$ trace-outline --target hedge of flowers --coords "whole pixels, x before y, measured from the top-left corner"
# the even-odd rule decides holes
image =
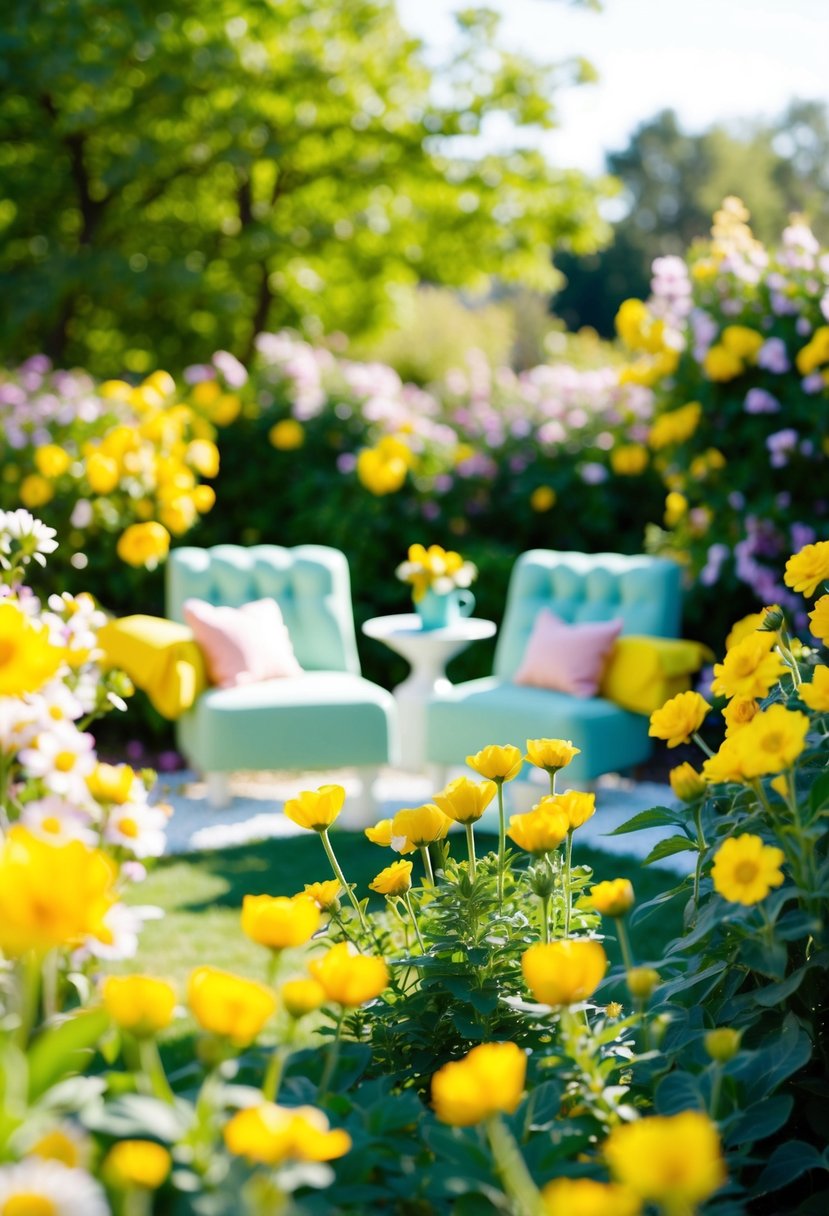
[[[549,776],[549,791],[529,813],[505,817],[504,790],[525,761],[521,749],[495,744],[468,758],[471,774],[365,832],[372,844],[393,852],[370,886],[385,899],[385,911],[374,913],[340,868],[335,826],[346,796],[336,784],[305,791],[285,805],[291,820],[320,837],[320,868],[293,897],[246,896],[239,929],[270,955],[268,983],[201,964],[181,994],[161,975],[108,974],[97,958],[117,935],[119,884],[135,876],[137,841],[155,836],[140,778],[126,769],[95,765],[78,723],[108,696],[87,674],[95,647],[85,606],[42,610],[20,583],[21,560],[55,543],[41,524],[19,515],[1,522],[8,583],[0,664],[3,719],[4,826],[0,846],[0,1211],[5,1216],[131,1216],[136,1213],[269,1216],[273,1213],[511,1213],[515,1216],[816,1212],[827,1173],[823,991],[826,956],[829,672],[817,644],[829,638],[829,593],[816,599],[808,642],[795,640],[778,605],[739,626],[715,675],[716,705],[685,692],[654,713],[651,730],[673,747],[696,738],[706,757],[699,771],[685,762],[671,775],[683,808],[648,810],[617,831],[662,825],[676,830],[648,860],[690,851],[694,873],[640,907],[628,880],[596,883],[579,858],[579,828],[600,809],[591,794],[561,788],[576,749],[566,740],[529,740],[525,758]],[[684,930],[660,958],[633,957],[625,921],[663,918],[672,905],[683,910]],[[811,597],[829,581],[829,541],[801,549],[786,565],[786,586]],[[190,1059],[169,1076],[157,1047],[184,997],[197,1029]],[[498,850],[481,856],[474,828],[490,804],[499,807]],[[618,939],[623,962],[609,971],[605,940]],[[713,709],[722,710],[727,735],[714,750]]]
[[[749,592],[760,604],[776,601],[789,608],[798,606],[790,590],[778,578],[783,555],[824,533],[829,503],[823,484],[829,447],[823,420],[829,399],[829,257],[803,220],[793,218],[777,249],[767,249],[751,234],[746,208],[733,197],[716,213],[710,241],[692,248],[687,259],[671,257],[656,259],[650,301],[626,301],[617,319],[620,336],[637,356],[623,372],[623,378],[655,387],[656,411],[648,442],[667,489],[663,527],[651,529],[651,547],[681,556],[704,587],[716,587],[716,594]]]

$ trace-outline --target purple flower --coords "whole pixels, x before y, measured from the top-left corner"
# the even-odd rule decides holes
[[[815,372],[805,377],[801,381],[801,386],[804,392],[811,395],[822,391],[824,387],[823,375],[819,372]]]
[[[785,467],[788,462],[789,455],[796,449],[799,438],[798,432],[792,428],[786,428],[767,437],[766,446],[771,456],[770,463],[773,468]]]
[[[238,359],[229,352],[220,350],[213,355],[212,362],[223,377],[228,387],[236,389],[243,387],[248,379],[248,372]]]
[[[583,482],[588,485],[599,485],[608,479],[608,471],[604,466],[596,462],[588,462],[580,467],[579,474]]]
[[[826,321],[829,322],[829,290],[823,296],[820,303],[820,309],[823,316]]]
[[[798,335],[804,337],[809,335],[812,331],[812,327],[808,318],[802,316],[796,321],[795,328]]]
[[[769,414],[778,413],[781,408],[780,402],[770,393],[765,389],[754,387],[749,390],[744,401],[744,411],[749,414]]]
[[[798,552],[806,545],[814,543],[817,539],[817,535],[814,529],[808,525],[798,521],[791,525],[790,533],[793,552]]]
[[[763,345],[758,353],[757,365],[765,370],[778,374],[783,374],[791,368],[785,343],[780,337],[770,337]]]
[[[700,580],[703,585],[708,586],[714,585],[718,581],[723,564],[729,556],[730,552],[729,547],[722,543],[715,543],[708,548],[706,563],[700,573]]]

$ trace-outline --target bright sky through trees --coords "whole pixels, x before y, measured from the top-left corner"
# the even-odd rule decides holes
[[[825,0],[605,0],[601,13],[547,0],[487,0],[487,5],[503,13],[502,42],[553,60],[576,54],[588,57],[601,75],[598,84],[563,91],[559,98],[561,130],[538,135],[538,143],[557,163],[599,172],[605,150],[624,147],[633,128],[663,108],[674,107],[685,127],[697,131],[719,120],[776,116],[793,96],[829,101],[829,75],[826,71],[826,51],[829,46],[829,3]],[[405,25],[437,50],[452,38],[451,12],[467,5],[456,0],[397,0]],[[507,132],[494,127],[488,135],[496,144]]]

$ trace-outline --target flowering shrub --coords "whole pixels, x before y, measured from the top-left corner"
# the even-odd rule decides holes
[[[289,897],[246,897],[240,928],[271,960],[264,984],[202,963],[190,975],[185,999],[198,1031],[192,1060],[168,1076],[156,1043],[177,1015],[178,992],[163,978],[135,973],[90,979],[71,970],[112,920],[121,842],[99,830],[136,794],[134,773],[98,767],[68,792],[61,782],[76,765],[48,764],[21,780],[27,749],[15,741],[4,813],[22,819],[28,786],[61,780],[59,823],[92,807],[83,826],[98,838],[57,843],[50,823],[7,828],[0,850],[0,948],[4,957],[0,1073],[17,1081],[2,1092],[0,1198],[9,1212],[248,1214],[466,1211],[552,1216],[575,1212],[651,1214],[815,1212],[826,1159],[821,985],[826,961],[828,687],[816,647],[795,643],[777,607],[737,630],[714,682],[719,704],[753,696],[754,713],[724,714],[729,734],[713,753],[705,702],[668,704],[654,716],[653,729],[675,746],[696,736],[707,756],[700,771],[685,763],[671,779],[684,805],[645,811],[617,832],[661,825],[677,829],[648,860],[691,851],[695,872],[651,903],[638,906],[630,881],[594,883],[579,859],[579,828],[597,812],[594,794],[560,789],[576,749],[566,740],[529,740],[526,758],[548,775],[550,790],[528,814],[507,816],[504,793],[526,757],[516,747],[492,745],[467,759],[473,773],[365,832],[371,843],[394,852],[371,884],[386,911],[372,912],[341,870],[332,833],[346,797],[339,785],[304,791],[284,807],[293,822],[317,835],[332,872]],[[4,633],[1,669],[11,713],[40,712],[59,663],[53,623],[32,612]],[[684,930],[660,958],[634,958],[626,919],[662,918],[674,902],[684,908]],[[829,541],[796,553],[786,567],[786,585],[814,593],[829,579]],[[498,850],[482,856],[474,831],[485,809],[498,803]],[[825,641],[828,594],[821,594],[811,614],[816,638]],[[617,937],[623,962],[609,973],[603,941]],[[22,618],[22,591],[0,602]]]
[[[663,520],[651,530],[650,546],[684,559],[704,587],[717,587],[717,601],[736,590],[745,599],[797,608],[797,601],[779,579],[781,557],[815,538],[829,510],[823,486],[827,446],[821,421],[829,395],[829,258],[803,220],[792,220],[777,249],[767,249],[752,235],[744,205],[732,197],[715,216],[711,240],[692,248],[686,261],[677,257],[656,259],[649,303],[629,299],[616,318],[620,335],[636,357],[622,376],[654,386],[657,409],[647,442],[668,490]]]

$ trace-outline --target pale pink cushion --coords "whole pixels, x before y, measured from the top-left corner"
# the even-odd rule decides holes
[[[204,656],[208,679],[220,688],[303,674],[298,662],[278,604],[272,598],[263,598],[237,607],[217,606],[198,599],[188,599],[183,606],[185,620]]]
[[[535,686],[567,693],[584,698],[596,696],[605,666],[615,641],[624,625],[622,619],[576,624],[567,624],[546,607],[537,614],[521,664],[513,679],[514,684]]]

